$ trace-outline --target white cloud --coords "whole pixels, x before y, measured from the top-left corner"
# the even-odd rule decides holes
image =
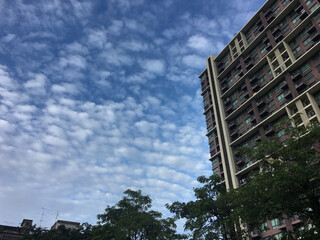
[[[209,52],[210,48],[212,48],[212,43],[205,37],[201,35],[192,35],[188,40],[187,45],[191,48],[198,50],[198,51]]]
[[[163,74],[165,70],[166,67],[164,61],[159,59],[147,59],[149,60],[145,60],[141,61],[141,67],[147,71],[148,71],[152,73],[159,74]]]
[[[202,57],[198,55],[190,54],[192,55],[187,55],[182,58],[182,62],[186,65],[193,68],[200,68],[204,69],[206,66],[205,59]]]

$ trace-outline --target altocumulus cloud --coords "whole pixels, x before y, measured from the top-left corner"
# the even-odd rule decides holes
[[[263,1],[252,1],[243,8],[244,0],[230,1],[227,9],[223,0],[211,2],[203,0],[186,4],[181,0],[175,1],[147,2],[142,0],[100,1],[79,0],[61,1],[0,1],[1,32],[0,37],[0,177],[2,184],[0,188],[1,224],[18,225],[22,218],[32,218],[39,226],[42,208],[46,208],[41,226],[51,227],[58,210],[62,219],[95,223],[97,214],[102,212],[107,204],[111,205],[118,201],[126,188],[139,189],[153,198],[155,209],[165,211],[163,204],[174,201],[187,201],[192,199],[192,188],[197,186],[196,176],[211,174],[206,138],[198,74],[204,70],[206,57],[210,54],[217,54],[260,5]]]

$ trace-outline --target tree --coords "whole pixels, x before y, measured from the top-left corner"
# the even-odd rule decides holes
[[[290,127],[285,130],[289,138],[285,142],[281,142],[278,136],[263,139],[254,149],[245,149],[245,151],[250,158],[260,161],[259,166],[259,171],[252,174],[250,182],[246,185],[236,190],[232,193],[235,197],[232,204],[234,209],[233,214],[239,216],[244,221],[248,223],[258,224],[268,219],[278,218],[277,217],[288,219],[293,216],[299,216],[303,223],[311,223],[312,228],[306,229],[297,228],[291,229],[291,234],[297,236],[302,235],[304,239],[319,239],[320,227],[320,158],[319,153],[320,127],[318,123],[305,128],[294,128]]]
[[[28,229],[28,233],[26,235],[23,239],[24,240],[88,240],[92,239],[91,236],[91,225],[87,223],[83,223],[78,229],[69,229],[62,225],[60,226],[56,229],[46,230],[35,226],[35,225]]]
[[[214,175],[208,178],[204,176],[199,176],[198,181],[204,186],[194,189],[196,200],[187,203],[175,202],[172,204],[166,204],[167,208],[173,213],[175,213],[177,218],[186,218],[185,229],[192,232],[192,239],[196,240],[205,239],[207,240],[212,239],[230,239],[234,240],[241,239],[242,232],[237,227],[238,219],[232,219],[232,195],[226,191],[225,185],[221,184],[221,180],[218,176]]]
[[[257,168],[249,176],[248,182],[245,186],[232,190],[226,191],[224,184],[220,184],[220,179],[214,175],[208,178],[202,176],[197,179],[204,186],[194,189],[196,200],[186,203],[176,202],[167,206],[170,211],[176,214],[176,218],[186,218],[185,229],[191,231],[193,239],[242,239],[246,234],[240,230],[239,221],[247,223],[249,231],[259,228],[263,222],[276,218],[284,218],[289,221],[290,217],[297,216],[301,219],[303,223],[283,234],[285,239],[319,239],[320,227],[320,145],[320,125],[312,125],[307,128],[286,128],[286,142],[278,136],[265,138],[252,149],[244,148],[237,153],[258,162]]]
[[[163,240],[168,239],[185,239],[185,235],[180,235],[176,233],[175,219],[173,218],[161,219],[162,215],[160,212],[149,210],[152,205],[152,199],[148,196],[143,196],[140,191],[134,191],[129,189],[124,192],[125,196],[114,206],[107,206],[105,213],[97,215],[99,220],[98,225],[93,228],[93,239],[96,240],[108,239],[123,240],[154,240],[159,239]]]

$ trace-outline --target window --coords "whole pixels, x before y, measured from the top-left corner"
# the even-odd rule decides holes
[[[208,119],[206,122],[207,126],[208,125],[211,123],[211,119]]]
[[[237,80],[239,78],[239,74],[237,72],[234,76],[235,79]]]
[[[283,225],[283,221],[277,218],[271,220],[272,229],[278,228],[279,226]]]
[[[230,98],[233,100],[236,98],[237,94],[235,91],[231,96]]]
[[[309,69],[310,67],[311,66],[307,63],[305,64],[301,67],[302,74],[303,73]]]
[[[214,141],[209,144],[210,149],[214,147],[215,147],[215,145]]]
[[[250,43],[252,40],[252,36],[251,35],[247,38],[247,42]]]
[[[279,138],[283,137],[285,134],[285,130],[283,129],[281,130],[280,130],[277,134]]]
[[[228,85],[231,86],[233,82],[233,81],[232,77],[228,82]]]
[[[226,66],[230,63],[229,62],[227,59],[224,63],[225,67]]]
[[[270,108],[274,106],[275,104],[274,100],[272,100],[272,101],[268,103],[268,107]]]
[[[267,100],[272,98],[272,92],[268,92],[266,95],[266,98]]]
[[[284,6],[291,0],[286,0],[282,2],[283,7]]]
[[[314,77],[314,73],[313,75],[312,71],[311,71],[304,77],[306,81],[308,81]]]
[[[307,7],[308,6],[315,0],[307,0],[306,3]]]
[[[307,45],[312,41],[310,37],[309,37],[303,42],[305,46]]]
[[[301,48],[300,50],[300,46],[296,47],[293,51],[293,54],[296,55],[300,52]]]
[[[212,166],[214,166],[218,163],[218,159],[216,158],[212,160]]]
[[[209,141],[213,139],[213,134],[210,134],[208,137]]]
[[[317,2],[313,7],[310,8],[310,12],[312,12],[319,6]]]
[[[296,16],[292,21],[292,25],[293,24],[297,23],[300,19],[300,16]]]
[[[209,112],[205,114],[205,118],[206,118],[210,117],[211,113],[210,110]]]
[[[217,175],[219,172],[218,166],[217,168],[214,168],[213,171],[213,175]]]
[[[204,101],[204,105],[206,105],[207,104],[209,100],[207,99]]]
[[[235,107],[238,103],[238,102],[237,98],[235,101],[233,101],[232,105]]]
[[[251,122],[251,117],[250,117],[246,119],[246,125],[249,125]]]
[[[279,234],[276,234],[273,236],[275,240],[279,240],[282,239],[282,233],[277,233]]]
[[[238,127],[238,130],[241,130],[243,127],[243,123],[240,123]]]
[[[253,60],[254,62],[259,59],[259,57],[257,53],[253,58]]]
[[[290,26],[288,25],[282,30],[284,32],[282,33],[286,33],[289,29],[290,31]]]
[[[279,102],[283,100],[284,98],[284,94],[282,92],[281,94],[277,96],[277,98]]]
[[[213,126],[211,124],[210,126],[207,130],[207,132],[210,132],[212,130]]]
[[[265,47],[260,51],[262,55],[263,54],[266,52],[266,48]]]
[[[275,16],[280,10],[279,6],[274,12]]]
[[[280,84],[278,84],[274,89],[275,93],[279,93],[277,92],[281,91]]]
[[[265,75],[259,79],[259,82],[262,83],[266,80],[266,76]]]

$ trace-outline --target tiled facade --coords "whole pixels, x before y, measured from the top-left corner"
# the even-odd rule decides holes
[[[296,126],[306,125],[311,122],[320,120],[320,23],[320,5],[319,0],[268,0],[255,15],[231,41],[218,56],[211,55],[207,60],[207,67],[200,75],[204,108],[213,173],[221,176],[228,189],[236,188],[247,183],[247,174],[258,166],[251,160],[235,156],[234,153],[239,146],[251,146],[263,136],[271,136],[277,134],[283,141],[287,140],[282,129],[276,131],[272,126],[285,117],[289,117]],[[297,219],[274,219],[266,223],[266,228],[250,234],[256,239],[269,239],[271,235],[276,237],[281,235],[283,228],[290,229]]]

